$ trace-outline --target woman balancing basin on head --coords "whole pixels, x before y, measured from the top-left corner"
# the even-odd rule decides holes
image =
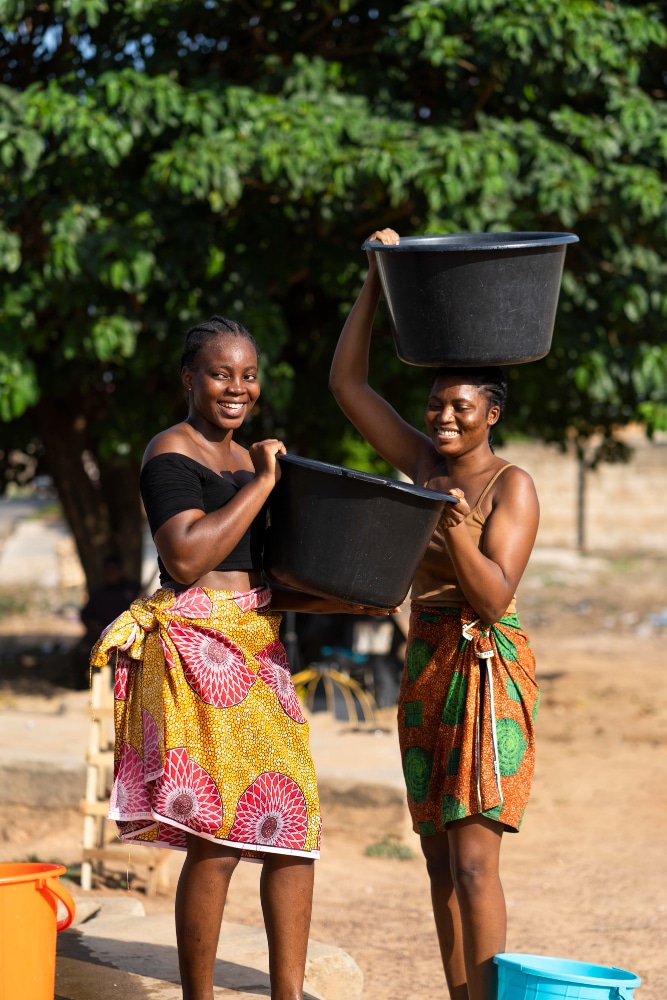
[[[530,555],[538,524],[538,501],[530,475],[496,456],[490,445],[490,430],[501,418],[506,386],[500,368],[437,369],[425,412],[426,435],[408,424],[368,384],[368,358],[372,324],[381,291],[373,254],[369,254],[369,274],[340,336],[331,369],[330,386],[343,412],[378,453],[416,483],[460,497],[458,505],[447,505],[412,584],[410,628],[399,702],[399,736],[410,811],[427,863],[438,935],[450,994],[456,1000],[488,1000],[493,982],[492,955],[505,950],[506,913],[498,866],[502,831],[517,831],[529,795],[534,766],[533,726],[538,697],[533,656],[516,615],[514,594]],[[399,243],[398,234],[387,228],[370,237],[386,244]]]
[[[319,856],[320,817],[316,780],[308,742],[308,728],[292,683],[285,651],[279,640],[280,609],[330,612],[367,610],[267,585],[261,571],[267,500],[281,473],[276,458],[286,450],[281,440],[264,440],[244,449],[232,439],[259,396],[257,345],[243,325],[215,316],[187,332],[181,375],[190,402],[187,419],[157,435],[146,449],[140,481],[142,496],[159,556],[161,588],[149,598],[139,599],[102,634],[91,655],[94,668],[115,661],[115,774],[109,816],[117,822],[122,840],[188,851],[176,895],[176,928],[184,1000],[212,1000],[214,963],[229,880],[241,856],[262,862],[261,897],[269,944],[271,989],[274,1000],[296,1000],[301,997],[312,899],[313,859]]]

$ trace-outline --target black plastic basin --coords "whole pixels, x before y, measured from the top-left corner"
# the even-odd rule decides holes
[[[473,233],[402,238],[397,246],[387,246],[375,241],[364,242],[362,249],[374,251],[398,357],[408,364],[427,366],[467,366],[524,363],[546,356],[550,348],[567,243],[579,242],[576,235],[569,233],[539,232],[511,232],[507,233]]]
[[[402,604],[446,502],[457,502],[449,495],[374,475],[287,454],[279,457],[281,477],[270,497],[270,522],[264,553],[264,566],[270,576],[282,584],[313,594],[371,607],[390,608]]]

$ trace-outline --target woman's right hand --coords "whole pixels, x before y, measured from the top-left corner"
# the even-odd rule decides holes
[[[378,241],[385,245],[398,245],[400,241],[400,237],[395,231],[390,228],[386,228],[382,230],[376,231],[368,237],[368,241]],[[369,271],[376,271],[376,266],[375,253],[372,251],[367,251],[367,256],[369,263]]]
[[[249,448],[249,455],[255,470],[256,478],[264,477],[270,480],[272,489],[279,480],[281,474],[277,456],[286,454],[286,449],[284,443],[277,439],[266,439],[266,440],[254,443]]]

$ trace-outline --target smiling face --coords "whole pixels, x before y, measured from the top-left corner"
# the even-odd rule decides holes
[[[182,382],[189,394],[190,408],[189,421],[196,426],[202,421],[222,431],[232,431],[240,426],[259,396],[258,367],[257,354],[251,342],[241,335],[222,334],[211,338],[199,349],[192,368],[184,367],[182,371]]]
[[[425,415],[426,427],[435,448],[442,456],[456,456],[464,454],[478,447],[488,447],[488,430],[499,420],[500,410],[498,406],[490,403],[489,398],[480,386],[462,383],[460,375],[444,376],[437,378],[432,387]]]

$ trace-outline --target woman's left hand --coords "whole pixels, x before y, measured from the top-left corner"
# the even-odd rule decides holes
[[[469,506],[465,498],[464,492],[456,487],[448,491],[451,495],[459,498],[459,502],[455,504],[446,503],[443,513],[441,515],[440,523],[443,528],[453,528],[462,523],[470,512]]]

